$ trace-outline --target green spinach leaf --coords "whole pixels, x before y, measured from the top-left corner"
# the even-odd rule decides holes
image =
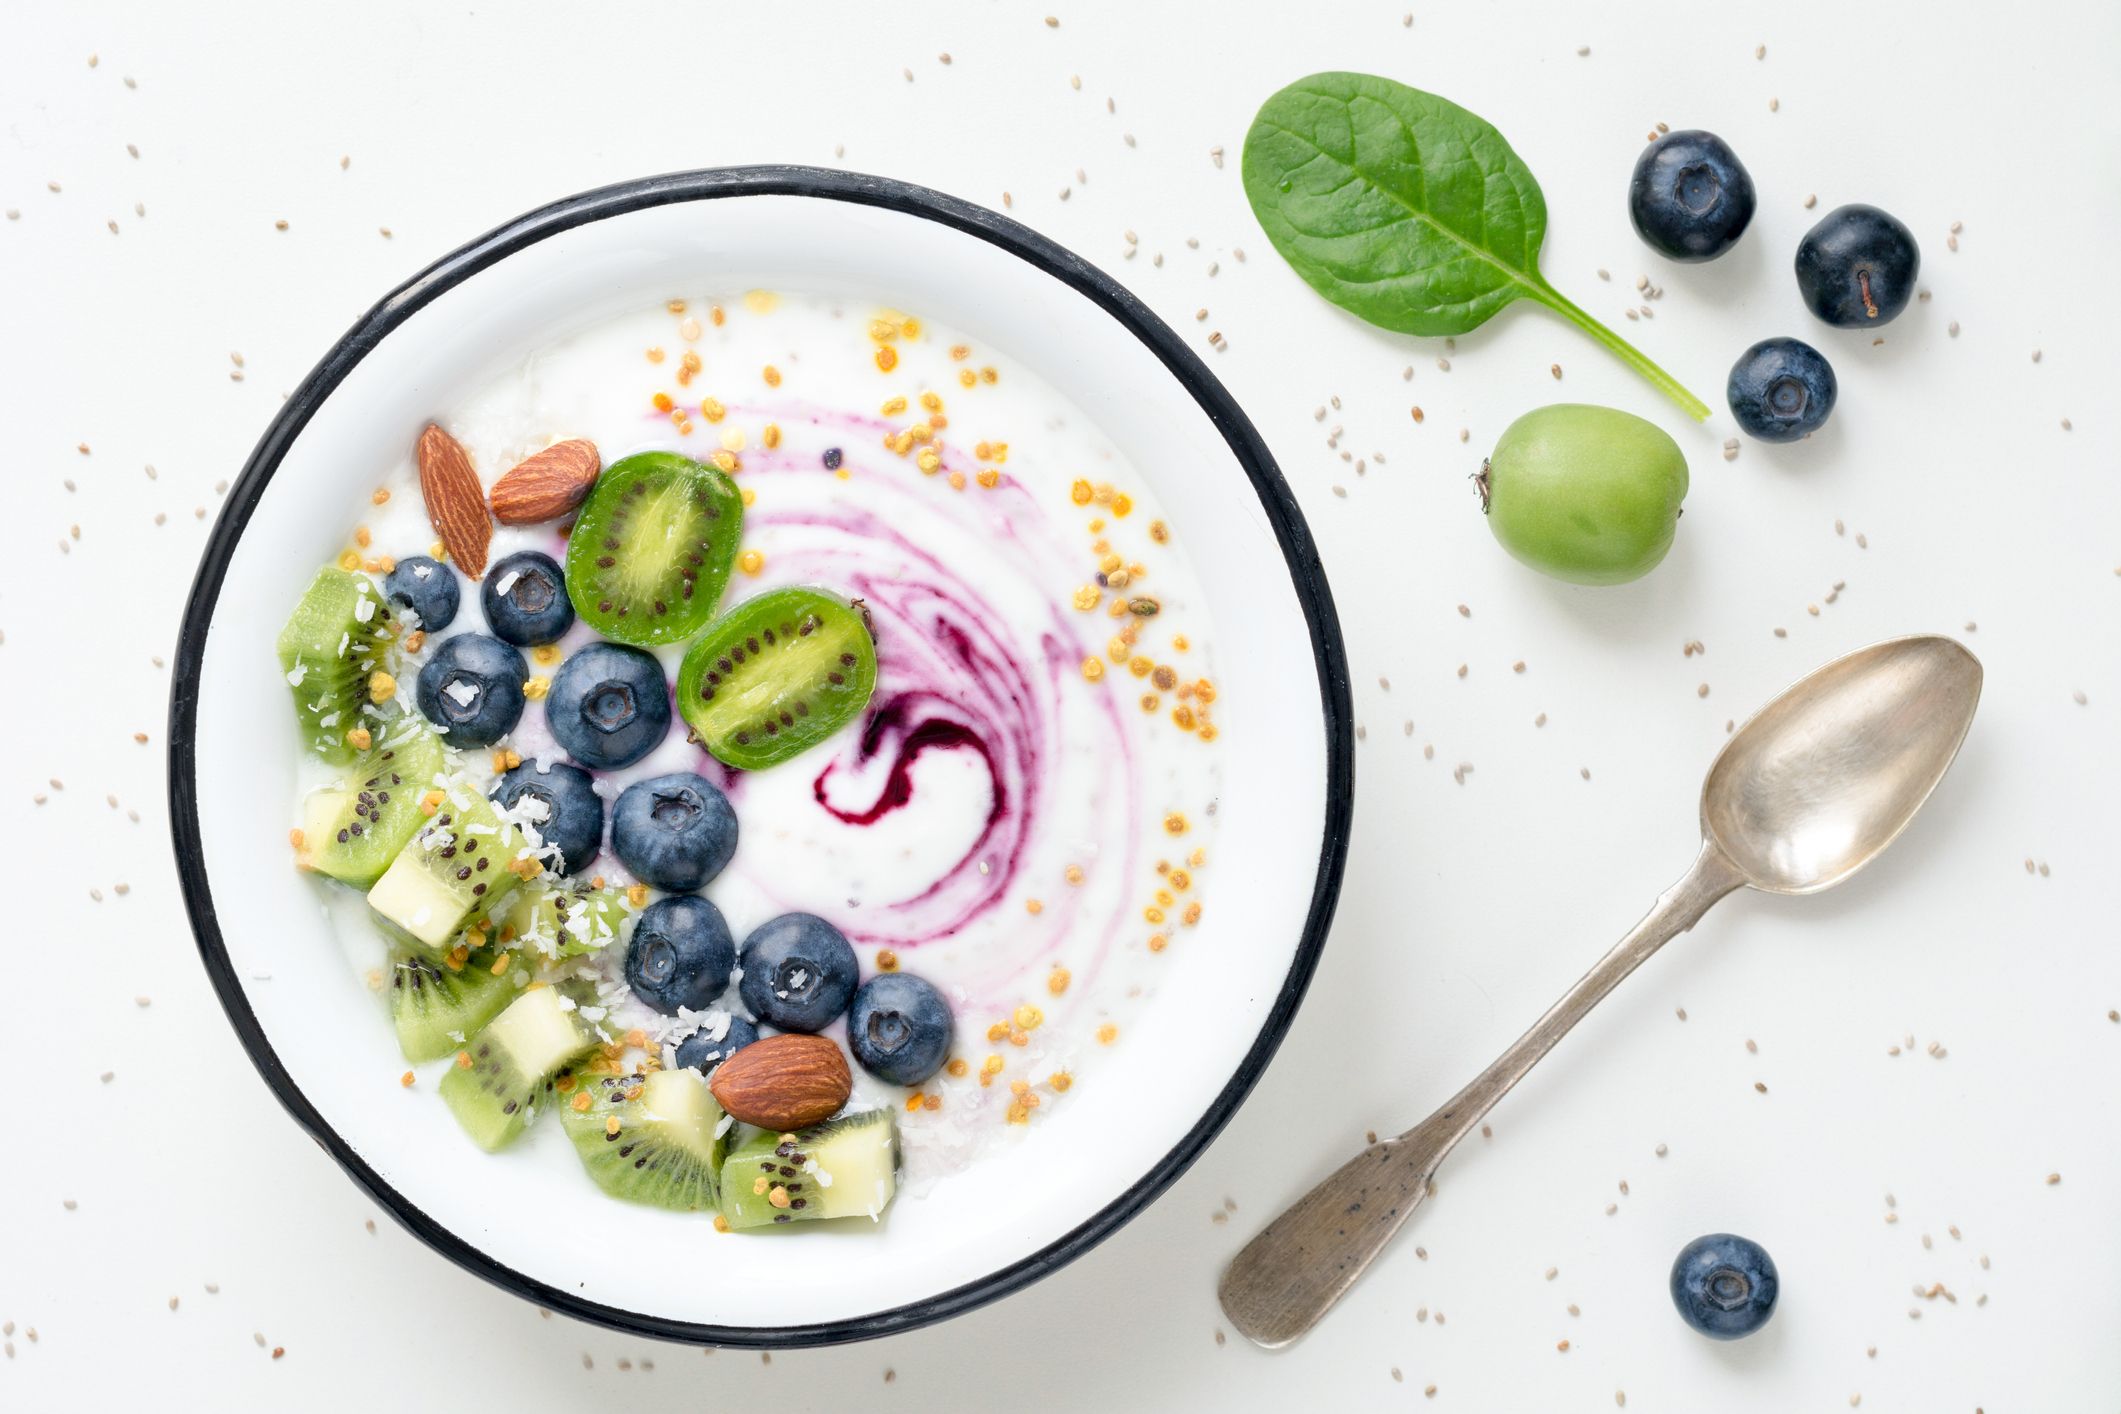
[[[1296,272],[1325,298],[1372,323],[1401,332],[1435,336],[1469,332],[1516,299],[1531,299],[1574,323],[1701,421],[1710,409],[1649,359],[1550,286],[1537,266],[1547,221],[1543,194],[1528,168],[1492,124],[1444,99],[1379,76],[1329,71],[1298,80],[1266,100],[1246,136],[1242,167],[1247,196],[1269,239]]]

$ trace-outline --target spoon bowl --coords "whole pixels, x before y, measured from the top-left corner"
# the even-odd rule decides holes
[[[1703,834],[1738,868],[1750,888],[1801,896],[1838,884],[1877,856],[1905,827],[1945,774],[1970,727],[1984,677],[1980,662],[1954,639],[1918,635],[1869,645],[1821,667],[1765,706],[1739,729],[1710,767],[1700,799]]]

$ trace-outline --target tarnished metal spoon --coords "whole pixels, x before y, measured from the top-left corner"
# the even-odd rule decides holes
[[[1283,1346],[1309,1330],[1358,1279],[1425,1197],[1435,1171],[1449,1152],[1585,1014],[1666,941],[1692,927],[1714,903],[1740,886],[1797,896],[1832,887],[1863,867],[1898,836],[1949,768],[1971,724],[1983,682],[1981,665],[1962,645],[1945,637],[1918,636],[1880,642],[1827,664],[1786,689],[1732,735],[1708,771],[1701,797],[1702,848],[1692,866],[1631,931],[1493,1064],[1415,1129],[1371,1145],[1286,1210],[1244,1248],[1226,1269],[1218,1289],[1222,1307],[1240,1334],[1267,1348]]]

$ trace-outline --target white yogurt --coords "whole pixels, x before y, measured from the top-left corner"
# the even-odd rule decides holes
[[[760,773],[730,773],[687,742],[682,721],[646,760],[597,780],[608,800],[636,778],[693,769],[725,787],[741,821],[736,859],[707,889],[739,940],[770,917],[798,908],[832,920],[856,943],[866,978],[886,952],[952,999],[964,1075],[938,1074],[909,1111],[906,1092],[858,1076],[857,1097],[901,1106],[909,1174],[916,1187],[967,1162],[988,1142],[1097,1078],[1101,1027],[1124,1020],[1161,974],[1156,952],[1189,929],[1208,877],[1222,746],[1214,738],[1212,630],[1204,597],[1148,486],[1085,414],[1021,366],[952,333],[835,299],[753,293],[628,314],[552,345],[440,416],[486,482],[557,439],[589,438],[608,464],[639,450],[670,450],[726,464],[747,496],[742,560],[722,607],[781,584],[814,583],[864,601],[877,630],[879,686],[863,718],[811,752]],[[388,504],[360,508],[372,555],[424,554],[431,541],[406,430],[407,458],[378,479]],[[657,1017],[622,988],[623,943],[579,964],[603,976],[613,1035],[637,1025],[672,1043],[702,1019]],[[373,926],[347,896],[331,912],[350,959],[365,971],[381,957]],[[448,632],[483,628],[477,585],[465,582],[461,612],[400,675],[400,703],[410,710],[417,667]],[[507,744],[528,761],[563,759],[534,700]],[[489,561],[528,547],[565,559],[559,527],[497,528]],[[471,751],[461,764],[483,786],[491,783],[490,751]],[[629,881],[608,850],[586,872]],[[579,623],[559,646],[569,652],[596,637]],[[1145,596],[1158,606],[1152,617],[1112,607]],[[1119,570],[1125,587],[1103,587],[1100,568]],[[674,679],[682,645],[660,652]]]

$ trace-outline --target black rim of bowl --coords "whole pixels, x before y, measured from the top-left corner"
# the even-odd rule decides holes
[[[905,1331],[955,1316],[1027,1286],[1086,1252],[1143,1209],[1187,1169],[1231,1118],[1263,1072],[1292,1021],[1324,945],[1345,864],[1353,801],[1352,711],[1344,647],[1326,578],[1304,521],[1269,451],[1230,395],[1175,333],[1113,279],[1044,236],[991,210],[902,181],[829,169],[777,165],[697,170],[638,179],[570,196],[514,219],[436,261],[388,294],[337,341],[276,414],[227,495],[188,597],[173,669],[169,729],[169,795],[178,874],[199,952],[225,1011],[267,1086],[300,1125],[407,1230],[458,1266],[538,1305],[629,1334],[697,1344],[770,1349],[840,1343]],[[453,287],[540,240],[599,220],[665,204],[761,195],[789,195],[880,207],[930,220],[993,244],[1091,300],[1150,350],[1210,418],[1245,471],[1271,523],[1307,622],[1325,712],[1326,810],[1315,879],[1302,936],[1266,1021],[1232,1077],[1189,1131],[1150,1170],[1083,1223],[1040,1250],[954,1289],[872,1314],[802,1326],[727,1327],[672,1319],[586,1300],[507,1267],[437,1223],[366,1164],[298,1088],[264,1033],[225,950],[204,865],[197,808],[195,748],[198,673],[223,578],[253,511],[284,456],[316,411],[354,367],[412,314]]]

